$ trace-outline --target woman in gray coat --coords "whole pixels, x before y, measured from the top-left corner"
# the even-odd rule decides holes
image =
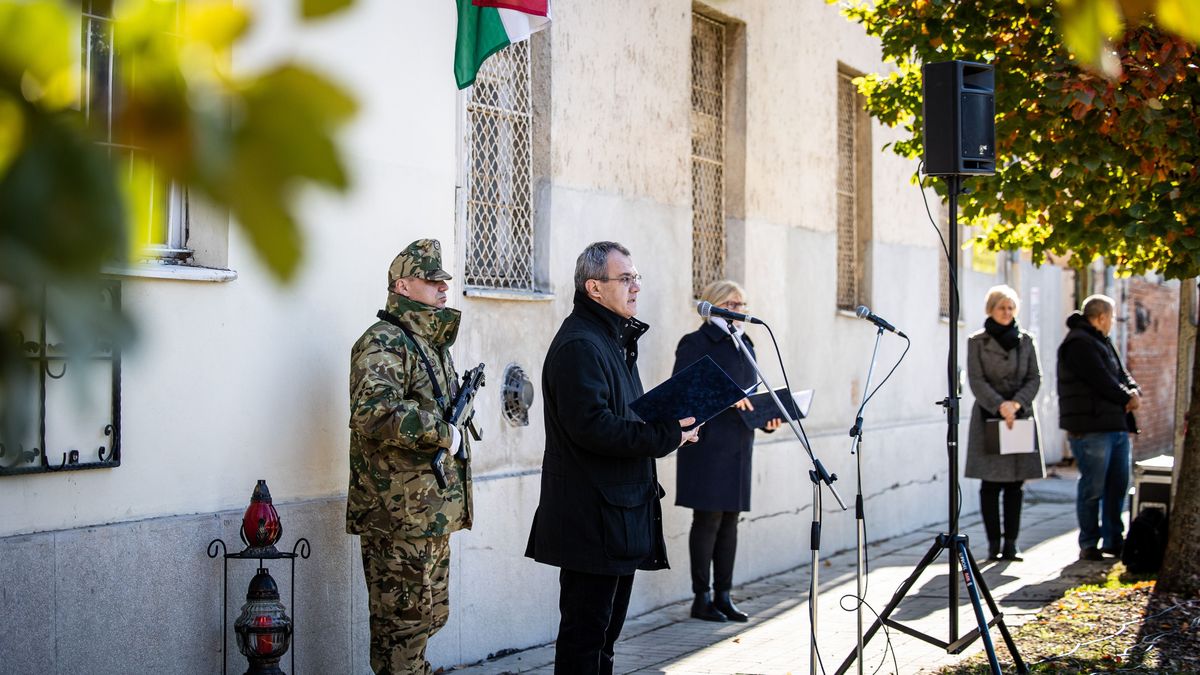
[[[1031,335],[1017,326],[1016,318],[1020,305],[1016,291],[1005,284],[988,289],[985,305],[986,318],[983,329],[968,337],[967,364],[968,380],[975,399],[970,422],[965,476],[981,479],[980,495],[981,511],[988,540],[988,559],[1021,560],[1016,542],[1019,530],[1024,480],[1045,477],[1039,432],[1035,437],[1035,452],[1003,455],[986,449],[986,420],[998,418],[1010,426],[1015,419],[1035,418],[1033,403],[1040,386],[1041,374],[1034,341]],[[1001,543],[1000,496],[1003,492],[1003,547]]]

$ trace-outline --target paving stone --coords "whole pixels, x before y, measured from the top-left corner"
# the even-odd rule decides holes
[[[753,617],[745,624],[717,624],[688,618],[689,602],[676,603],[628,620],[617,648],[616,673],[683,675],[719,673],[801,673],[809,671],[809,572],[807,565],[733,589],[734,600]],[[1073,478],[1045,479],[1027,484],[1021,544],[1025,554],[1024,562],[979,562],[983,578],[1010,629],[1034,617],[1041,608],[1096,571],[1095,563],[1077,563]],[[854,550],[822,556],[817,626],[821,659],[827,672],[832,672],[856,650],[857,620],[852,599],[844,601],[846,612],[839,605],[856,590]],[[886,541],[870,543],[867,601],[875,611],[882,611],[940,533],[937,528],[926,527]],[[949,630],[948,558],[944,551],[917,580],[891,617],[940,641],[947,639]],[[941,648],[892,629],[889,637],[882,630],[864,647],[864,664],[871,671],[884,659],[880,672],[929,672],[983,650],[982,641],[977,639],[960,655],[948,655]],[[553,645],[546,645],[476,665],[456,668],[455,674],[552,673]],[[967,590],[959,585],[959,636],[976,626]],[[965,515],[960,522],[960,531],[968,536],[975,554],[984,538],[978,515]],[[998,629],[990,632],[1002,660],[1008,656]],[[864,625],[869,627],[876,617],[864,609]],[[896,656],[886,653],[889,639]]]

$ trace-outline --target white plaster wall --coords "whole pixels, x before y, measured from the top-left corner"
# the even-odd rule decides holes
[[[230,238],[230,262],[239,279],[222,284],[132,280],[125,284],[125,305],[139,318],[143,339],[124,359],[123,466],[109,470],[4,479],[0,500],[0,536],[241,507],[257,478],[267,478],[277,502],[345,495],[348,350],[385,300],[385,268],[396,251],[418,236],[440,237],[448,261],[458,260],[454,210],[458,97],[451,76],[454,4],[359,0],[351,12],[312,25],[295,23],[292,3],[258,2],[261,20],[250,43],[235,55],[239,68],[256,68],[288,55],[316,65],[356,93],[361,113],[343,136],[354,186],[346,195],[305,192],[298,210],[307,239],[306,262],[294,284],[282,288],[266,274],[236,231]],[[668,376],[677,339],[699,324],[690,303],[691,242],[688,61],[691,1],[557,1],[552,39],[549,265],[551,300],[519,301],[463,297],[452,281],[452,303],[465,311],[455,355],[460,368],[486,362],[490,381],[478,405],[486,439],[475,452],[477,518],[474,531],[455,536],[451,623],[431,642],[430,657],[441,666],[476,660],[494,651],[550,641],[556,629],[556,571],[521,557],[538,492],[543,441],[540,378],[545,347],[571,307],[573,260],[586,242],[611,238],[627,244],[646,279],[640,316],[653,326],[641,344],[641,373],[648,388]],[[835,100],[838,62],[867,73],[881,68],[877,46],[821,0],[716,0],[712,8],[746,23],[746,284],[754,312],[772,322],[794,387],[817,389],[808,434],[847,503],[854,502],[855,464],[846,434],[861,398],[875,333],[870,325],[835,309]],[[946,323],[937,317],[939,245],[911,177],[915,164],[876,151],[872,169],[874,228],[871,306],[913,338],[908,356],[866,411],[862,478],[873,540],[946,520],[945,416],[933,403],[945,396]],[[754,510],[744,515],[736,580],[748,580],[807,563],[811,492],[808,456],[786,430],[760,438],[755,461]],[[632,613],[688,596],[686,536],[691,512],[674,506],[674,458],[660,462],[672,571],[639,575]],[[501,421],[499,387],[504,366],[515,361],[538,387],[528,428]],[[825,494],[825,553],[854,546],[854,519]],[[1042,289],[1043,367],[1052,370],[1051,314],[1059,288],[1055,271],[1038,271],[1024,278]],[[991,281],[964,275],[965,328],[960,333],[960,362],[967,332],[983,320],[976,299]],[[766,375],[776,387],[783,383],[765,330],[752,328]],[[901,354],[902,341],[888,333],[881,344],[874,385]],[[896,134],[875,125],[872,144],[876,149]],[[362,606],[355,605],[355,640],[363,639]]]
[[[236,229],[231,236],[229,262],[239,279],[224,284],[130,279],[124,285],[124,304],[138,320],[141,340],[125,354],[123,378],[123,465],[117,469],[9,479],[0,493],[0,536],[164,515],[214,511],[244,504],[256,478],[267,478],[277,501],[345,493],[346,475],[348,349],[386,299],[386,267],[399,248],[421,235],[441,238],[448,260],[455,260],[454,203],[457,95],[450,72],[455,24],[454,5],[428,7],[416,13],[396,2],[360,0],[352,11],[311,25],[296,22],[293,3],[259,2],[255,32],[235,56],[236,67],[248,71],[268,67],[285,56],[315,67],[355,93],[361,111],[343,136],[345,157],[354,186],[344,195],[312,190],[299,195],[297,213],[306,238],[305,260],[293,284],[282,287],[267,274]],[[423,30],[402,30],[417,20]],[[393,38],[406,33],[403,45]]]

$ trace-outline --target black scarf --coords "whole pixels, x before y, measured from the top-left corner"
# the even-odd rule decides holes
[[[1017,347],[1020,341],[1020,331],[1015,318],[1012,323],[1006,326],[1000,324],[988,316],[984,323],[984,328],[987,334],[997,341],[1006,351],[1010,351]]]

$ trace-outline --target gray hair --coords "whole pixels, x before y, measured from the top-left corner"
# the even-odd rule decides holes
[[[586,281],[590,279],[604,279],[607,275],[607,262],[609,254],[614,250],[626,256],[631,256],[629,250],[619,243],[610,241],[600,241],[589,244],[577,258],[574,276],[575,290],[586,293]]]
[[[1115,300],[1107,295],[1099,294],[1095,294],[1086,298],[1083,303],[1081,311],[1085,319],[1091,319],[1114,313],[1115,308]]]

